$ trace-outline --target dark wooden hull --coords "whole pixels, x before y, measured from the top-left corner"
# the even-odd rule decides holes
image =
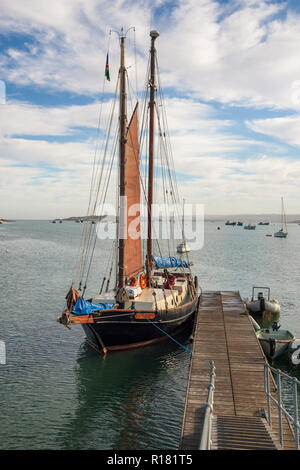
[[[137,348],[142,347],[165,340],[170,339],[170,337],[180,333],[192,326],[192,324],[198,301],[198,296],[191,301],[172,310],[159,312],[154,320],[150,321],[146,319],[140,320],[134,320],[132,316],[132,311],[122,312],[122,316],[116,314],[114,319],[111,314],[106,320],[104,315],[94,323],[81,324],[87,337],[88,343],[98,351],[111,351]]]

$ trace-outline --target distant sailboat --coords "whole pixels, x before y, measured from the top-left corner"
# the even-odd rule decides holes
[[[283,197],[281,197],[281,228],[278,232],[274,233],[274,237],[281,238],[286,238],[288,234],[287,228],[286,219],[284,208]]]
[[[190,252],[190,248],[187,244],[185,240],[184,229],[184,206],[185,200],[183,200],[183,209],[182,226],[182,240],[183,240],[177,247],[177,253],[185,253]]]

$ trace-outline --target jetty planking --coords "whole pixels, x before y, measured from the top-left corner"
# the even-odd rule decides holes
[[[264,367],[266,359],[255,333],[251,320],[237,291],[210,291],[202,293],[200,300],[194,335],[193,354],[191,361],[184,414],[182,426],[180,449],[198,449],[201,437],[204,417],[203,406],[207,400],[207,387],[209,383],[210,361],[214,361],[216,375],[214,395],[212,435],[212,449],[294,449],[293,431],[287,419],[283,416],[283,447],[279,444],[278,423],[278,414],[276,405],[272,403],[272,428],[269,427],[264,414],[267,410],[267,400],[264,388]],[[273,380],[272,394],[276,395],[276,388]]]

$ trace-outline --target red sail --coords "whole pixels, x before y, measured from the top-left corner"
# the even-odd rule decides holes
[[[142,271],[143,269],[140,227],[140,185],[139,162],[138,124],[138,105],[136,105],[127,131],[127,138],[125,154],[125,193],[127,200],[127,238],[125,241],[125,258],[124,262],[125,266],[125,276],[128,278]]]

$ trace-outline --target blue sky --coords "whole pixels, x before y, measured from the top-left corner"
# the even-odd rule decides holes
[[[166,2],[159,0],[118,1],[88,0],[26,0],[2,0],[0,7],[0,79],[6,84],[6,104],[0,104],[0,218],[55,218],[86,213],[91,165],[94,157],[100,102],[103,98],[103,120],[108,114],[117,76],[119,47],[117,35],[109,35],[109,29],[136,27],[128,34],[127,55],[128,72],[134,89],[137,80],[139,92],[144,81],[149,45],[149,31],[154,28],[160,31],[157,46],[161,80],[164,91],[173,151],[180,192],[187,202],[204,204],[206,214],[273,213],[280,211],[280,196],[285,196],[286,212],[293,214],[299,213],[300,179],[300,62],[299,55],[300,33],[300,2],[296,0],[191,0]],[[104,82],[105,58],[109,48],[111,82]]]

